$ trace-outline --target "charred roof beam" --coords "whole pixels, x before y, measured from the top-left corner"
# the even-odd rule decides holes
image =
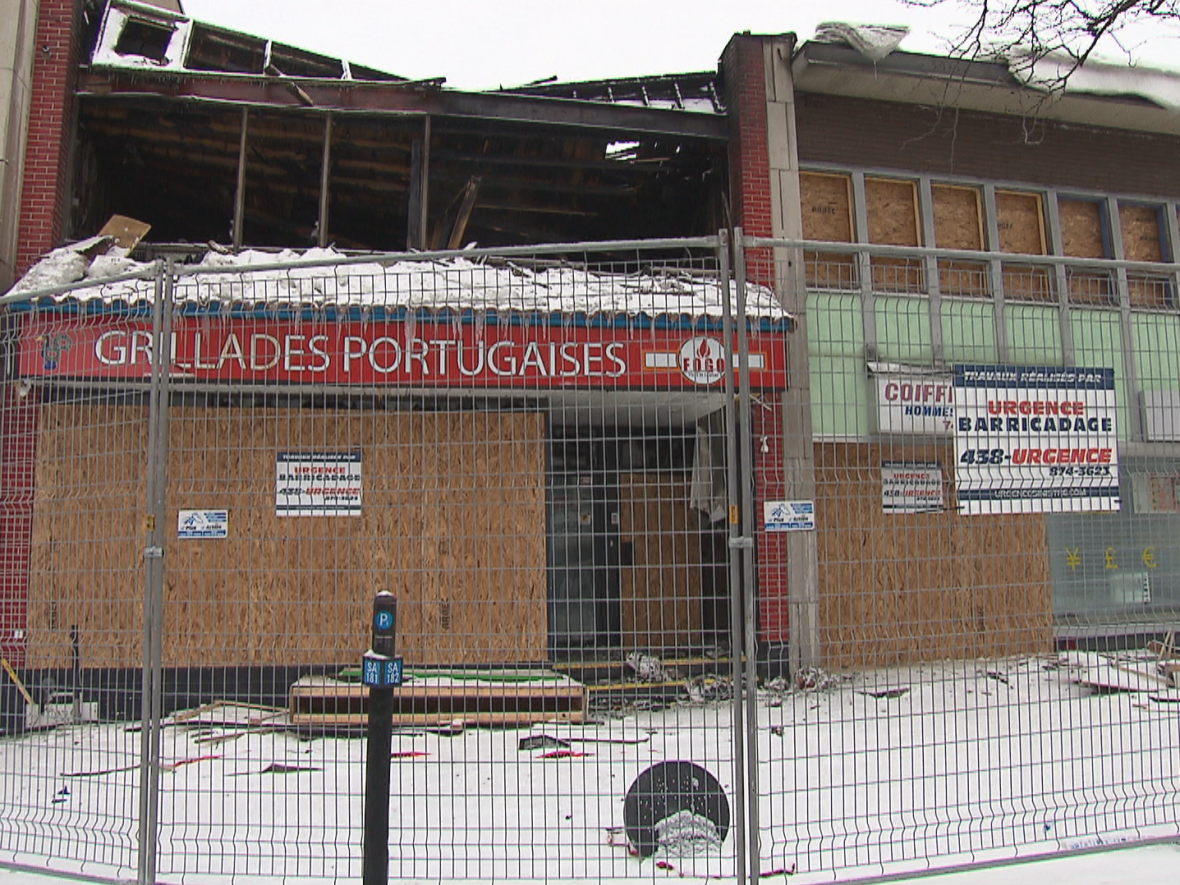
[[[254,105],[296,109],[309,114],[350,111],[397,115],[428,114],[436,118],[483,120],[569,127],[618,135],[668,135],[726,141],[728,124],[724,116],[658,108],[503,93],[469,93],[416,88],[401,84],[355,82],[284,77],[262,80],[248,75],[181,76],[158,77],[147,73],[93,69],[83,72],[78,90],[81,95],[110,98],[158,96],[165,99]],[[296,83],[314,107],[288,88]]]

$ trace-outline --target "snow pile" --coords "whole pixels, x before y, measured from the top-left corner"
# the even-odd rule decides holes
[[[1018,50],[1006,50],[1004,59],[1012,75],[1026,86],[1047,91],[1061,91],[1067,94],[1083,94],[1107,96],[1134,96],[1146,99],[1164,109],[1173,110],[1180,108],[1180,74],[1132,65],[1100,62],[1091,60],[1079,66],[1075,58],[1065,54],[1053,53],[1044,55]]]
[[[349,259],[332,248],[313,248],[301,253],[289,249],[275,254],[248,249],[232,255],[211,251],[196,265],[177,266],[176,298],[179,302],[200,305],[232,305],[249,309],[279,307],[372,307],[468,311],[709,317],[720,318],[724,312],[725,287],[718,278],[689,274],[677,268],[641,273],[609,273],[568,266],[534,269],[502,259],[495,264],[461,256],[446,261],[404,259]],[[75,247],[64,247],[49,254],[11,290],[11,294],[29,293],[93,279],[96,283],[55,297],[59,300],[148,303],[154,295],[153,265],[138,263],[113,249],[91,262]],[[789,318],[770,289],[751,285],[747,286],[747,316],[780,320]],[[113,275],[143,272],[143,279],[112,281]],[[736,310],[736,291],[730,286],[731,309]]]
[[[843,44],[850,46],[874,63],[882,60],[897,48],[910,31],[907,25],[873,25],[838,22],[825,22],[818,25],[813,39],[817,42]]]
[[[691,857],[721,849],[722,840],[716,825],[707,817],[685,810],[681,810],[654,824],[657,841],[663,854],[678,857]]]

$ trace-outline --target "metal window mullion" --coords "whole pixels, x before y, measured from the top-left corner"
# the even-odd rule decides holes
[[[937,367],[943,366],[945,362],[941,316],[941,296],[938,258],[927,254],[925,261],[926,288],[928,299],[932,364]],[[919,182],[920,215],[922,222],[923,244],[928,247],[937,246],[933,214],[933,200],[931,180],[928,176],[923,176]]]
[[[1059,315],[1059,333],[1061,337],[1062,358],[1063,366],[1075,365],[1075,355],[1072,326],[1070,314],[1069,285],[1066,267],[1063,262],[1057,262],[1053,267]],[[1051,190],[1046,193],[1045,198],[1051,253],[1056,256],[1064,256],[1064,250],[1057,191]]]
[[[1177,263],[1180,259],[1180,227],[1177,216],[1177,203],[1169,200],[1165,205],[1163,210],[1165,214],[1164,223],[1166,240],[1169,250],[1168,261],[1174,266],[1169,281],[1172,289],[1169,306],[1174,308],[1180,305],[1180,267],[1177,267]]]
[[[861,301],[865,356],[866,361],[877,360],[878,352],[875,306],[872,276],[872,264],[869,252],[860,250],[857,254],[857,263]],[[855,223],[855,241],[859,244],[869,245],[866,189],[864,172],[852,172],[852,180]]]
[[[1003,266],[1002,259],[992,257],[988,261],[994,313],[994,328],[996,339],[997,360],[1001,363],[1008,363],[1010,358],[1006,322],[1005,299],[1003,280]],[[988,239],[987,248],[989,252],[1001,252],[995,194],[995,185],[985,184],[983,188],[983,198],[985,221],[985,229]]]
[[[1122,344],[1122,367],[1126,382],[1127,395],[1133,401],[1127,405],[1131,424],[1130,439],[1134,442],[1143,442],[1143,425],[1141,405],[1139,399],[1139,386],[1134,344],[1128,271],[1122,263],[1126,258],[1117,197],[1106,197],[1106,206],[1113,258],[1120,263],[1116,266],[1115,273],[1116,292],[1118,303]]]

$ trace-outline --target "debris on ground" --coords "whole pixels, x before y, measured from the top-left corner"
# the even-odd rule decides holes
[[[911,689],[907,686],[891,687],[857,690],[858,694],[872,697],[878,699],[897,699],[907,694]]]
[[[1136,660],[1091,652],[1072,652],[1062,657],[1063,665],[1076,673],[1071,680],[1077,684],[1102,692],[1120,691],[1125,692],[1159,692],[1161,688],[1174,688],[1175,684],[1172,677],[1161,675],[1149,661]]]
[[[572,745],[567,741],[545,734],[523,737],[518,742],[518,751],[526,751],[547,748],[568,748]]]
[[[121,773],[138,770],[141,766],[138,763],[129,765],[104,769],[86,770],[62,773],[62,778],[71,778],[94,777],[117,773]]]
[[[163,763],[159,766],[161,771],[174,772],[182,767],[204,761],[210,761],[223,758],[219,755],[204,755],[200,756],[176,760],[170,763]]]
[[[650,682],[662,682],[668,680],[668,675],[659,659],[650,655],[644,655],[636,652],[628,654],[624,661],[626,667],[633,671],[641,681]]]
[[[733,696],[733,688],[731,680],[720,678],[714,675],[704,674],[689,681],[686,687],[688,692],[689,700],[694,703],[703,703],[730,700]]]
[[[294,765],[275,762],[262,769],[259,773],[264,774],[287,774],[307,772],[313,772],[323,770],[317,767]]]
[[[1007,676],[997,670],[987,669],[984,674],[986,677],[1005,685],[1010,685],[1010,682]]]

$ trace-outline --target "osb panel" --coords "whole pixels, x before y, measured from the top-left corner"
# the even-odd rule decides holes
[[[853,239],[853,226],[851,208],[851,181],[848,176],[818,173],[800,173],[800,192],[803,234],[806,239],[850,243]],[[856,279],[854,257],[844,254],[807,252],[805,256],[808,285],[820,288],[848,289],[853,287]]]
[[[1000,251],[1024,254],[1044,255],[1047,251],[1042,198],[1039,194],[998,190],[995,197]],[[1025,301],[1053,301],[1055,297],[1048,268],[1005,264],[1002,273],[1005,297]]]
[[[1102,216],[1100,204],[1095,201],[1060,199],[1059,204],[1059,214],[1062,233],[1063,251],[1066,256],[1088,258],[1105,258],[1102,228]]]
[[[644,650],[673,650],[699,646],[702,641],[701,535],[695,514],[689,506],[689,484],[683,477],[668,473],[624,474],[620,479],[620,542],[632,545],[632,564],[622,566],[620,578],[621,615],[624,647]]]
[[[1097,201],[1059,199],[1059,214],[1062,233],[1063,251],[1066,256],[1089,258],[1107,258],[1103,237],[1103,222],[1101,206]],[[1071,302],[1079,304],[1104,305],[1110,304],[1112,291],[1109,277],[1105,274],[1069,269],[1068,274],[1069,298]]]
[[[170,428],[165,604],[164,665],[333,664],[357,660],[370,642],[369,615],[374,592],[387,589],[399,599],[398,650],[409,663],[537,662],[546,657],[543,425],[537,414],[360,412],[175,408]],[[277,451],[336,451],[361,449],[364,496],[362,517],[277,517],[274,510]],[[138,639],[121,645],[97,641],[105,632],[134,637],[141,628],[139,609],[105,602],[112,589],[95,588],[96,616],[83,632],[82,655],[84,666],[137,666]],[[174,534],[178,509],[228,509],[228,539],[179,542]],[[106,411],[95,407],[94,414],[72,426],[56,421],[42,439],[73,450],[90,439]],[[138,563],[143,539],[121,536],[103,549],[128,565],[128,582],[143,592]],[[90,538],[105,530],[84,507],[90,495],[83,489],[81,506],[72,509],[60,530]],[[62,666],[61,644],[35,642],[30,623],[30,648],[48,649],[35,666]],[[63,488],[47,471],[40,491],[59,513]],[[143,482],[127,465],[126,496],[142,502]],[[38,537],[33,548],[60,568],[67,561]],[[53,599],[59,590],[52,566],[37,596]],[[82,559],[80,568],[89,575],[92,559]],[[37,619],[37,630],[49,630],[48,619]]]
[[[802,212],[802,228],[805,239],[839,242],[851,242],[853,230],[851,216],[850,181],[849,176],[800,172],[800,196]]]
[[[1125,259],[1129,261],[1158,262],[1163,261],[1159,210],[1155,207],[1150,206],[1119,204],[1119,215],[1122,232]]]
[[[953,658],[994,657],[1051,650],[1053,634],[1049,564],[1044,516],[1038,515],[963,518],[954,512],[931,514],[885,514],[881,498],[881,465],[886,459],[943,463],[948,506],[953,506],[953,451],[950,446],[894,447],[825,444],[817,447],[817,540],[819,552],[821,640],[826,667],[851,668]]]
[[[916,186],[915,182],[890,179],[866,178],[865,182],[869,243],[916,247],[921,245]],[[874,258],[872,262],[872,287],[879,291],[914,292],[922,290],[921,263],[907,259]]]
[[[1120,204],[1119,211],[1124,247],[1124,257],[1130,261],[1159,262],[1164,261],[1160,211],[1157,207],[1149,206]],[[1128,281],[1131,304],[1136,307],[1163,309],[1170,307],[1168,292],[1170,284],[1166,277],[1150,277],[1142,274],[1130,273]]]
[[[999,241],[999,251],[1024,254],[1041,255],[1046,254],[1045,232],[1041,197],[1037,194],[1007,191],[997,191],[995,195]]]
[[[70,631],[77,626],[81,666],[137,666],[142,663],[144,510],[148,435],[145,409],[137,406],[42,405],[30,554],[27,662],[28,667],[70,667],[73,655]]]
[[[978,250],[983,249],[983,226],[980,194],[978,188],[946,185],[931,185],[936,247],[947,249]]]
[[[920,246],[917,201],[917,191],[915,182],[891,179],[866,178],[865,182],[869,240],[872,244],[883,244],[903,246]]]

